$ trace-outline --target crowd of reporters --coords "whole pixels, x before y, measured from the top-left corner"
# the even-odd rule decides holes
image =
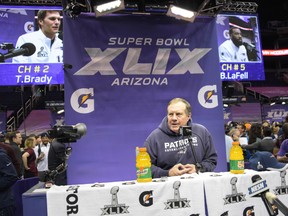
[[[230,122],[225,125],[225,139],[226,149],[227,163],[229,163],[229,154],[231,146],[233,141],[239,141],[240,145],[243,149],[245,161],[249,161],[249,159],[255,152],[260,151],[264,151],[272,153],[276,157],[279,162],[283,162],[288,163],[288,114],[284,120],[279,122],[275,121],[272,122],[265,120],[261,122]]]

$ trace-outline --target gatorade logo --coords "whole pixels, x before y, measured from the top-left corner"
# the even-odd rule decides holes
[[[218,106],[218,96],[216,95],[217,91],[217,86],[215,85],[206,85],[208,86],[204,86],[199,90],[198,95],[198,100],[201,106],[203,106],[205,108],[214,108]]]
[[[92,88],[82,88],[73,92],[72,96],[71,94],[70,102],[71,106],[75,111],[79,113],[84,114],[90,113],[94,111],[94,97],[93,99],[94,93],[94,89]]]
[[[141,205],[146,207],[154,205],[153,204],[153,192],[152,190],[150,191],[145,191],[140,194],[139,198],[139,202]]]
[[[248,206],[250,207],[246,207],[243,212],[243,216],[255,216],[254,207],[255,206]]]

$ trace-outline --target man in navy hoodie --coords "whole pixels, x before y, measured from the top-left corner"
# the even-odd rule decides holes
[[[6,153],[4,149],[0,148],[0,215],[3,216],[13,216],[15,212],[15,206],[12,189],[13,184],[18,180],[18,178],[16,170],[13,165],[12,161]]]
[[[208,172],[213,171],[217,164],[217,154],[215,150],[211,135],[207,129],[202,125],[191,122],[191,105],[185,99],[179,98],[174,98],[169,103],[167,107],[167,115],[156,129],[149,135],[144,144],[151,158],[152,168],[152,178],[158,178],[166,176],[179,176],[185,174],[191,174],[199,171],[202,172]],[[190,138],[186,136],[181,135],[179,131],[181,126],[192,126],[192,135]],[[194,156],[189,140],[191,140],[196,158]]]

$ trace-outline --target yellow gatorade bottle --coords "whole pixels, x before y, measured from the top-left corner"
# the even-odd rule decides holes
[[[244,157],[242,148],[240,146],[239,141],[234,141],[230,150],[230,172],[234,174],[243,174],[244,172]]]
[[[136,157],[136,162],[137,178],[137,182],[150,182],[152,181],[151,166],[151,160],[149,155],[145,147],[141,148],[139,148],[139,152]]]

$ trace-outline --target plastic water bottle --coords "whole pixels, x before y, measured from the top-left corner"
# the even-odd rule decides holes
[[[139,153],[137,154],[136,161],[137,178],[137,182],[150,182],[152,181],[151,166],[151,160],[149,155],[145,147],[141,148],[139,148]]]
[[[243,151],[238,141],[234,141],[230,150],[230,172],[234,174],[243,174],[244,172],[244,158]]]

